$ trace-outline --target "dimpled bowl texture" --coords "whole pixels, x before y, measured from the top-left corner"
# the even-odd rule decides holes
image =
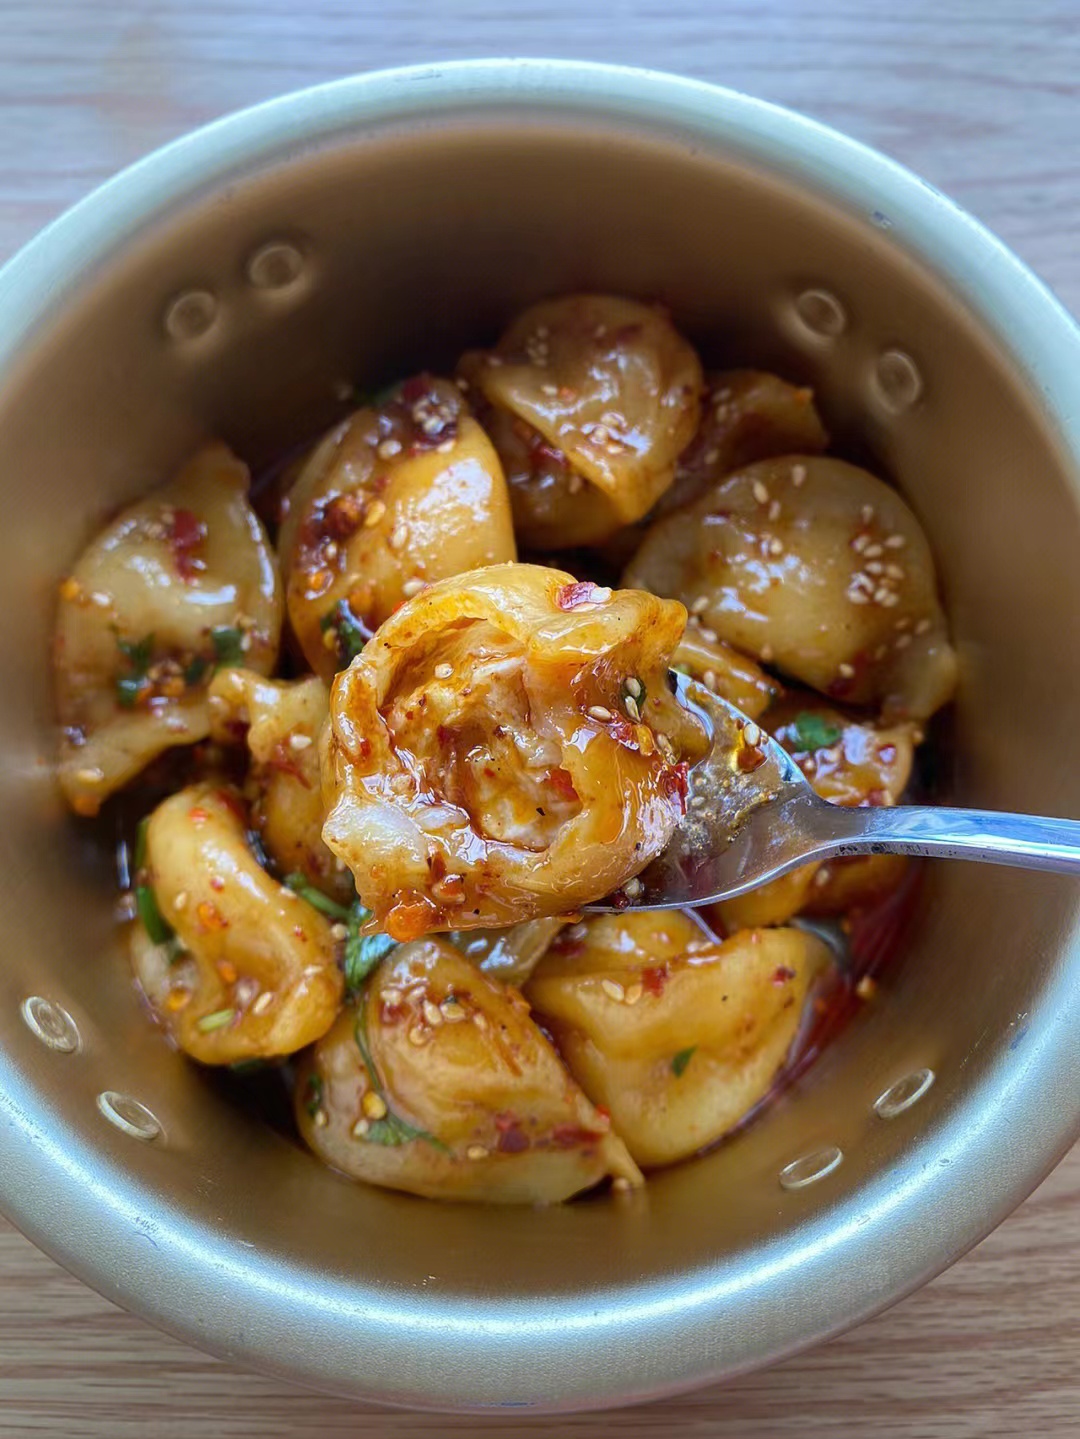
[[[657,74],[568,63],[501,61],[372,74],[296,95],[222,121],[140,162],[60,219],[0,273],[0,480],[4,509],[0,916],[0,1206],[42,1248],[108,1297],[215,1354],[325,1390],[432,1408],[582,1408],[654,1397],[771,1362],[877,1312],[961,1255],[1032,1191],[1080,1129],[1080,962],[1076,885],[1062,878],[945,862],[928,869],[909,939],[876,998],[760,1121],[704,1158],[655,1176],[643,1194],[534,1211],[437,1204],[345,1182],[168,1049],[140,1006],[115,929],[107,846],[65,815],[54,786],[48,653],[56,583],[105,514],[164,478],[204,436],[220,435],[257,467],[343,414],[343,381],[365,388],[489,339],[519,307],[540,296],[591,287],[661,300],[712,362],[771,366],[814,384],[834,435],[900,484],[930,533],[961,658],[963,682],[947,731],[946,796],[974,805],[1080,816],[1080,335],[1054,300],[990,235],[930,188],[887,160],[798,116],[707,86]]]

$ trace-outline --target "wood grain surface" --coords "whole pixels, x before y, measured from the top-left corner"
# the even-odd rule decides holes
[[[177,134],[227,111],[293,88],[382,65],[483,55],[552,55],[651,65],[721,82],[808,112],[898,157],[971,209],[1032,265],[1074,312],[1080,312],[1080,0],[743,0],[622,0],[590,6],[579,0],[380,0],[0,0],[0,260],[109,174]],[[203,1357],[91,1294],[0,1221],[0,1435],[108,1436],[366,1436],[559,1434],[581,1439],[697,1435],[815,1439],[864,1434],[886,1439],[1080,1435],[1080,1148],[998,1232],[941,1278],[888,1313],[818,1350],[768,1372],[673,1401],[608,1415],[484,1421],[388,1412],[306,1394]]]

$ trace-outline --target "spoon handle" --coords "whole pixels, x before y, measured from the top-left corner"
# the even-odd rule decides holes
[[[1080,821],[1000,812],[941,807],[902,806],[894,808],[841,809],[833,806],[828,820],[821,816],[821,825],[831,831],[823,847],[836,856],[888,852],[928,857],[967,859],[1053,872],[1080,874]]]

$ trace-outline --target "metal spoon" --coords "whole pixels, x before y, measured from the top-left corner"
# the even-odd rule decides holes
[[[671,684],[681,702],[702,721],[712,738],[709,752],[690,771],[686,817],[663,853],[614,897],[586,908],[607,913],[628,907],[663,908],[705,904],[741,895],[809,861],[883,853],[976,860],[1025,868],[1080,875],[1080,821],[937,806],[843,808],[819,798],[791,756],[742,712],[686,675],[671,672]]]

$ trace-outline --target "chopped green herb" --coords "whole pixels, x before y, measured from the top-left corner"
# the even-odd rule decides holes
[[[195,686],[205,675],[210,666],[210,662],[205,656],[197,655],[190,662],[184,672],[184,681],[186,686]]]
[[[147,674],[153,650],[154,637],[151,633],[136,641],[123,640],[117,632],[116,639],[117,647],[130,667],[130,672],[116,677],[115,685],[118,703],[124,708],[133,708],[148,685]]]
[[[410,1125],[391,1110],[369,1048],[364,998],[361,996],[357,1009],[354,1036],[373,1091],[387,1104],[387,1114],[382,1118],[371,1123],[365,1137],[370,1142],[391,1146],[397,1146],[413,1140],[423,1140],[442,1152],[449,1153],[449,1147],[428,1132]]]
[[[346,942],[344,968],[346,985],[349,990],[357,991],[383,958],[396,946],[396,941],[382,933],[362,935],[358,932],[360,926],[369,916],[371,912],[356,904],[353,909],[362,912],[350,919],[350,935]]]
[[[292,872],[284,877],[284,885],[322,913],[338,921],[347,922],[351,916],[350,910],[327,896],[313,885],[302,872]]]
[[[312,1073],[307,1080],[304,1102],[306,1112],[310,1118],[314,1119],[322,1104],[324,1085],[322,1077],[316,1073]]]
[[[331,629],[335,631],[337,639],[338,668],[346,668],[364,647],[369,637],[369,632],[356,617],[346,600],[342,599],[320,621],[321,632],[325,634]]]
[[[146,876],[146,851],[149,816],[145,816],[138,824],[135,849],[135,879],[134,890],[137,914],[153,944],[169,946],[170,960],[174,960],[183,949],[182,944],[175,932],[162,915],[153,889]]]
[[[676,1053],[672,1058],[671,1067],[676,1078],[681,1078],[698,1046],[692,1046]]]
[[[230,1072],[240,1076],[244,1076],[261,1071],[269,1067],[267,1059],[257,1058],[251,1058],[233,1062],[228,1065]]]
[[[201,1032],[206,1033],[223,1028],[230,1024],[236,1016],[235,1008],[227,1008],[205,1015],[197,1021],[196,1027]]]
[[[128,641],[117,636],[117,647],[130,664],[135,672],[140,675],[145,675],[150,663],[153,649],[154,639],[153,634],[148,634],[138,641]]]
[[[242,631],[238,627],[224,626],[213,627],[210,635],[218,668],[242,663],[244,656]]]
[[[817,750],[833,745],[841,736],[841,729],[821,716],[809,711],[803,711],[794,720],[794,728],[800,747],[805,750]]]

